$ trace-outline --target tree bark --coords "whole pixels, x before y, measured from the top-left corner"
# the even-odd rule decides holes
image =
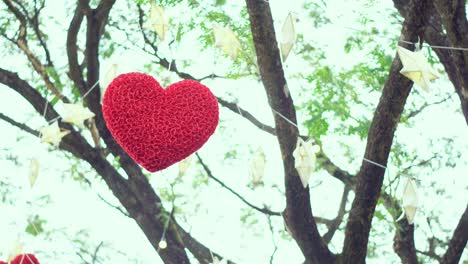
[[[468,239],[468,205],[460,219],[458,224],[453,234],[448,247],[445,253],[442,258],[441,264],[447,264],[458,263],[464,250],[466,247]]]
[[[451,0],[447,1],[435,0],[433,2],[436,9],[439,14],[441,22],[446,32],[447,37],[451,47],[461,47],[468,48],[468,23],[466,13],[466,4],[464,0]],[[461,50],[449,50],[450,56],[456,66],[455,70],[451,73],[456,81],[454,81],[460,85],[455,86],[458,95],[460,99],[463,113],[468,125],[468,52]]]
[[[403,264],[419,264],[417,257],[415,244],[414,239],[414,225],[409,225],[406,219],[402,219],[398,225],[397,224],[397,229],[395,233],[393,246],[394,250],[400,258]]]
[[[466,12],[463,1],[452,0],[450,1],[428,1],[422,13],[423,20],[425,27],[421,37],[431,46],[463,48],[468,48],[468,22],[466,18]],[[462,112],[468,125],[468,52],[462,50],[442,49],[437,47],[433,49],[442,64],[460,99]],[[408,17],[409,11],[408,1],[394,0],[394,5],[403,17]]]
[[[306,259],[306,263],[334,263],[335,257],[330,251],[319,234],[312,212],[310,199],[309,188],[304,188],[294,165],[294,159],[292,155],[299,135],[297,127],[292,125],[278,114],[279,113],[296,124],[296,115],[294,105],[291,97],[285,94],[286,81],[284,75],[274,29],[271,12],[268,1],[246,0],[252,33],[255,46],[258,64],[263,84],[267,94],[269,103],[274,113],[276,135],[280,146],[284,169],[287,206],[284,213],[285,222]]]
[[[343,259],[344,263],[355,264],[365,263],[368,241],[373,217],[376,205],[381,192],[385,171],[384,169],[364,160],[357,175],[355,193],[355,197],[350,211],[345,233],[345,239],[343,249]],[[395,131],[405,104],[413,83],[408,79],[399,73],[402,67],[400,59],[396,56],[393,62],[378,105],[373,118],[368,134],[366,150],[364,157],[379,164],[386,166],[393,140]],[[404,22],[401,34],[401,39],[416,41],[417,34],[421,29],[421,24],[418,11],[421,7],[421,1],[411,1],[411,14]]]

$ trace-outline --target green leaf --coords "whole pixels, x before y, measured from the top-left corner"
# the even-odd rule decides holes
[[[176,35],[175,40],[176,38],[176,42],[180,43],[183,33],[183,31],[182,33],[183,28],[182,24],[179,24]]]
[[[56,106],[54,105],[61,99],[59,97],[55,96],[50,103],[52,106]]]
[[[61,83],[60,78],[58,73],[54,67],[46,67],[46,72],[54,81],[55,86],[61,91],[63,90],[64,85]]]

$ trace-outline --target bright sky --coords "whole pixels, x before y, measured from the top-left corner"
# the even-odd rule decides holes
[[[92,189],[85,188],[69,178],[70,165],[64,158],[64,154],[41,143],[36,139],[0,121],[1,134],[0,163],[2,170],[0,180],[11,185],[10,199],[14,200],[14,205],[0,204],[0,235],[0,260],[5,258],[18,239],[23,243],[26,251],[36,253],[44,263],[55,264],[76,260],[76,250],[70,242],[78,231],[84,229],[89,230],[89,242],[95,246],[102,241],[107,245],[139,260],[131,263],[153,264],[161,263],[158,256],[135,223],[104,203],[97,197],[98,193],[111,203],[118,204],[103,182],[95,181]],[[180,199],[188,203],[181,208],[187,208],[186,218],[190,224],[184,224],[195,237],[216,251],[239,263],[267,263],[273,250],[269,228],[265,216],[254,217],[262,223],[247,229],[239,220],[244,205],[214,182],[210,182],[210,186],[202,186],[196,193],[196,197],[184,197]],[[267,154],[266,185],[276,184],[283,190],[282,168],[278,168],[280,157],[276,139],[260,131],[228,110],[220,109],[225,129],[219,128],[215,134],[199,152],[215,175],[256,205],[269,204],[275,212],[284,209],[284,197],[276,191],[261,188],[254,190],[247,188],[250,151],[262,147]],[[374,18],[376,27],[386,27],[386,21],[379,12],[384,8],[392,8],[391,0],[379,5],[358,10],[355,1],[328,0],[328,13],[333,23],[318,30],[312,30],[301,8],[302,1],[288,1],[270,0],[277,32],[289,11],[297,13],[301,21],[298,25],[298,31],[323,46],[331,64],[345,66],[363,57],[353,54],[344,54],[343,49],[346,37],[354,32],[346,26],[360,26],[354,22],[362,13]],[[462,154],[461,160],[468,160],[468,143],[463,138],[468,132],[467,127],[461,114],[454,112],[459,102],[452,107],[442,108],[432,107],[416,118],[418,124],[413,128],[398,127],[397,138],[423,157],[428,150],[423,148],[429,138],[453,138]],[[455,167],[433,172],[422,171],[421,188],[428,187],[429,180],[438,180],[438,187],[450,189],[451,199],[428,199],[433,194],[422,190],[422,205],[426,211],[441,215],[441,221],[446,228],[453,229],[464,206],[467,199],[466,188],[468,180],[465,176],[468,167],[465,161]],[[224,90],[235,91],[240,105],[269,125],[274,123],[262,87],[251,81],[234,81],[216,80],[205,82],[217,94],[224,94]],[[324,217],[333,218],[337,210],[337,204],[341,194],[340,183],[321,173],[317,173],[311,181],[311,185],[322,184],[311,192],[314,214]],[[335,161],[351,171],[357,171],[361,162],[365,143],[353,138],[330,137],[325,138],[324,149]],[[0,89],[0,111],[36,129],[45,124],[36,114],[31,114],[31,107],[19,96],[7,89]],[[281,239],[278,231],[282,226],[281,219],[272,218],[276,231],[275,238],[278,248],[274,263],[301,263],[303,257],[294,242]],[[48,27],[52,49],[64,46],[64,35],[53,33],[68,25],[70,19],[64,10],[64,1],[53,0],[45,9],[62,23]],[[121,73],[141,68],[139,63],[148,60],[140,52],[129,51],[102,63],[102,73],[113,63],[119,64]],[[46,230],[63,230],[65,234],[52,234],[50,241],[41,236],[36,238],[24,232],[27,222],[27,216],[37,214],[47,220]],[[156,189],[168,185],[177,175],[176,165],[154,174],[151,180]],[[453,89],[443,77],[433,85],[435,91],[430,94],[416,95],[409,101],[425,98],[429,101],[436,101],[444,91]],[[29,160],[36,157],[40,162],[40,173],[36,185],[31,189],[27,179]],[[24,61],[12,56],[2,61],[1,67],[21,72],[28,77]],[[192,178],[197,177],[198,170],[192,166],[176,191],[182,193],[192,193]],[[192,67],[186,71],[198,76],[208,73],[213,67],[213,58],[208,58],[205,67]],[[230,162],[222,162],[221,156],[236,144],[239,159]],[[178,49],[177,57],[195,57],[188,41]],[[42,195],[50,195],[51,203],[44,207],[27,204]],[[356,155],[356,159],[351,161],[344,157],[340,144],[350,145]],[[392,252],[392,233],[379,241],[380,248]],[[286,75],[298,71],[294,55],[289,56]],[[415,219],[419,232],[429,230],[421,214]],[[126,263],[126,257],[117,253],[108,263]],[[9,155],[17,157],[20,164],[16,165],[4,159]],[[343,235],[337,233],[335,240],[339,251]],[[66,65],[65,57],[56,56],[57,65]],[[292,81],[289,85],[293,96],[298,94]],[[390,174],[399,170],[390,165]],[[375,228],[384,232],[386,227],[382,225]],[[169,10],[168,15],[177,15],[177,11]],[[381,263],[378,258],[367,263]],[[425,241],[417,241],[418,246],[424,245]],[[57,257],[52,259],[47,257],[56,253]],[[389,42],[384,39],[375,39],[380,42]],[[397,43],[389,43],[390,48]],[[435,146],[442,150],[445,146]]]

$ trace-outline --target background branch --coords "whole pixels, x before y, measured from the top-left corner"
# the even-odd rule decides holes
[[[387,80],[385,84],[368,133],[366,149],[364,157],[377,163],[386,166],[393,141],[394,134],[402,112],[413,83],[408,79],[399,73],[402,67],[400,59],[396,56],[392,64]],[[368,162],[364,161],[356,178],[356,182],[355,197],[349,215],[343,249],[344,263],[364,263],[366,257],[369,234],[376,205],[381,192],[385,170]],[[403,24],[401,35],[401,39],[410,40],[416,42],[417,34],[421,29],[421,21],[417,10],[421,9],[421,1],[416,0],[411,2],[410,14]]]
[[[467,206],[459,221],[458,225],[455,229],[446,251],[442,258],[441,263],[444,264],[457,263],[460,259],[463,252],[467,244],[468,236],[468,206]]]
[[[274,28],[272,15],[268,1],[246,0],[252,34],[257,57],[257,61],[263,85],[266,91],[269,104],[273,111],[280,113],[290,121],[287,121],[273,112],[275,121],[275,128],[283,162],[285,179],[286,199],[286,208],[283,217],[296,242],[304,255],[307,263],[333,263],[336,259],[322,239],[318,231],[316,223],[312,213],[309,188],[304,188],[294,165],[294,158],[292,154],[296,146],[297,139],[299,135],[297,127],[293,126],[288,122],[297,124],[294,104],[291,97],[285,94],[286,82],[282,65]]]
[[[210,178],[214,180],[219,183],[222,187],[226,189],[237,197],[244,203],[250,207],[258,211],[267,215],[280,216],[281,216],[281,213],[272,211],[266,207],[262,208],[256,206],[249,202],[242,196],[235,191],[213,175],[211,171],[208,166],[204,163],[202,159],[198,153],[195,153],[196,156],[201,165],[207,174],[209,178]]]

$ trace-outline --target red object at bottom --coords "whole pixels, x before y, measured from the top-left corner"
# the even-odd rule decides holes
[[[14,259],[8,263],[3,261],[0,261],[0,264],[40,264],[37,258],[32,254],[21,254],[17,256]]]

